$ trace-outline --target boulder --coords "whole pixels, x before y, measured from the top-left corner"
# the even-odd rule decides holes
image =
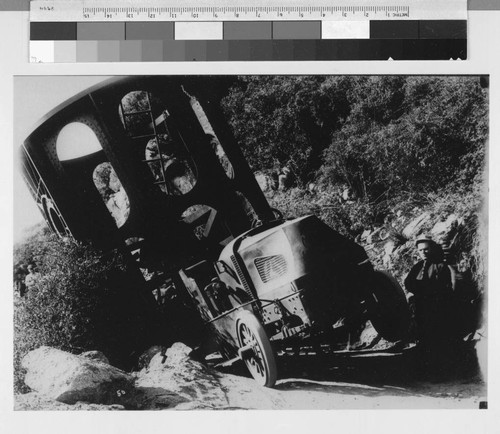
[[[286,409],[287,405],[284,398],[279,390],[261,387],[253,379],[220,372],[213,369],[193,359],[190,348],[181,343],[176,343],[166,351],[167,358],[164,364],[161,363],[161,354],[156,354],[152,359],[148,367],[138,373],[136,385],[139,391],[143,393],[143,403],[139,408],[156,409],[166,408],[178,410],[239,409]]]
[[[454,237],[457,233],[463,223],[464,222],[454,214],[450,214],[444,221],[437,222],[431,230],[431,233],[433,240],[442,245],[449,245],[452,241]]]
[[[390,241],[385,242],[383,248],[383,255],[382,260],[383,264],[386,269],[391,269],[393,264],[392,263],[392,255],[395,251],[397,247],[396,243],[392,240],[388,240]]]
[[[431,217],[430,213],[426,212],[421,214],[412,220],[405,227],[402,232],[404,236],[408,239],[414,238],[421,230],[425,224],[429,222]]]
[[[184,401],[194,402],[193,407],[209,402],[211,408],[223,408],[229,405],[225,394],[220,385],[217,372],[190,357],[192,349],[181,343],[176,343],[166,351],[166,362],[162,363],[163,356],[158,352],[151,360],[149,366],[138,373],[137,377],[136,386],[144,390],[155,388],[161,389],[175,395]]]
[[[88,351],[81,353],[79,356],[87,358],[91,360],[99,361],[103,363],[109,364],[109,360],[108,359],[102,352],[98,351]]]
[[[133,377],[114,367],[100,361],[90,359],[86,357],[74,355],[54,348],[43,346],[27,354],[22,361],[22,365],[26,370],[25,383],[33,390],[48,398],[69,404],[73,404],[79,401],[100,404],[122,404],[128,399],[128,395],[133,389]]]
[[[256,172],[254,175],[256,180],[259,185],[260,189],[265,192],[272,189],[272,182],[269,176],[261,172]]]

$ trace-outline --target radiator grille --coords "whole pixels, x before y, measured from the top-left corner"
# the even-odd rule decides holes
[[[234,255],[231,255],[231,260],[240,280],[241,284],[242,283],[245,290],[250,297],[253,298],[253,295],[251,290],[245,278]]]
[[[283,255],[274,255],[272,256],[262,257],[254,259],[254,263],[258,271],[260,277],[264,283],[266,283],[277,278],[284,276],[287,272],[287,264],[285,259]]]

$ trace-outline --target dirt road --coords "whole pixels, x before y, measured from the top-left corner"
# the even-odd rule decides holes
[[[427,363],[415,348],[396,354],[387,353],[361,354],[350,356],[340,354],[318,357],[315,353],[278,357],[280,377],[274,389],[263,389],[256,393],[246,394],[245,400],[241,402],[241,408],[276,409],[473,409],[477,409],[486,405],[486,386],[474,346],[468,345],[456,350],[445,357],[437,358],[434,365]],[[249,377],[243,366],[235,366],[225,372]]]

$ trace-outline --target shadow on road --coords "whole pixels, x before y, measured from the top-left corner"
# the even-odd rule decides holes
[[[297,355],[282,355],[278,357],[279,380],[274,388],[278,390],[300,390],[332,392],[350,395],[377,396],[409,396],[416,395],[434,397],[452,397],[459,398],[482,397],[486,394],[474,346],[470,344],[465,344],[439,352],[435,350],[430,354],[418,347],[398,353],[369,353],[352,355],[344,354],[318,355],[313,352]],[[250,376],[242,362],[224,370],[235,375]]]
[[[474,345],[462,345],[444,350],[429,352],[416,348],[397,354],[385,353],[350,355],[332,355],[319,357],[315,354],[293,357],[284,357],[279,360],[281,381],[276,387],[282,390],[304,386],[325,389],[325,386],[335,387],[337,392],[350,394],[352,393],[373,396],[390,394],[395,395],[457,396],[461,397],[482,396],[485,388],[482,380]]]

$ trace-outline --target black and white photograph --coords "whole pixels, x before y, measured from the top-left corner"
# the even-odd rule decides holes
[[[493,0],[97,0],[1,0],[0,5],[0,133],[4,149],[0,162],[1,274],[3,286],[0,319],[0,432],[19,434],[158,433],[215,434],[339,432],[349,434],[495,433],[499,431],[500,243],[499,159],[500,65],[498,54],[500,3]]]
[[[263,410],[486,409],[488,405],[488,205],[490,77],[485,74],[435,75],[289,75],[35,75],[14,77],[14,208],[13,297],[14,346],[13,359],[14,409],[18,411],[69,410]]]

